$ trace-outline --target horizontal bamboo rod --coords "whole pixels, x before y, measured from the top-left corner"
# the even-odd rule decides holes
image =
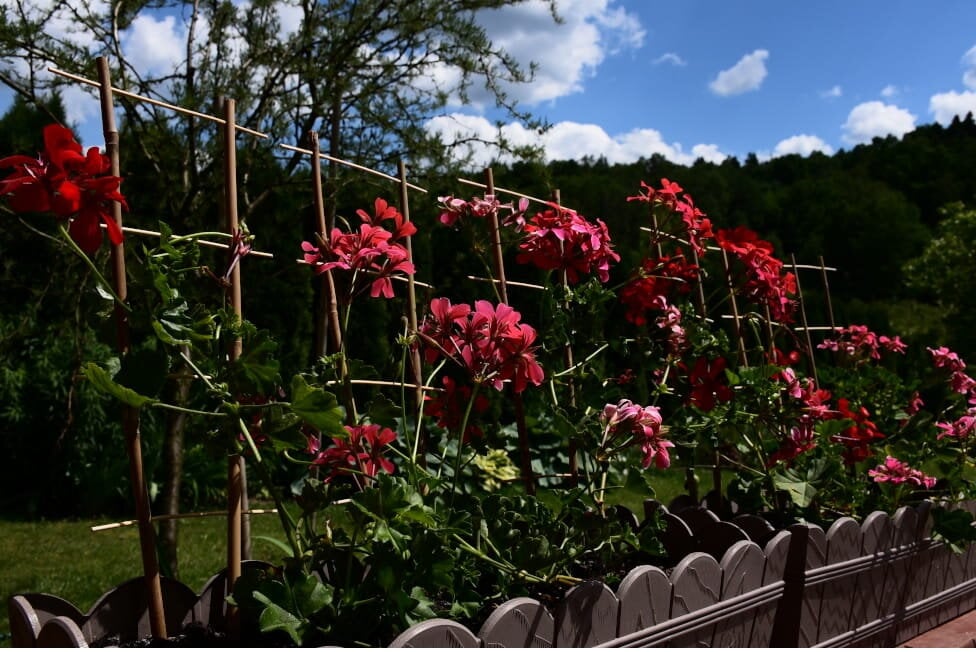
[[[546,200],[512,190],[494,186],[493,190],[497,193],[502,193],[525,199],[539,203],[546,204],[553,203],[549,200]],[[456,179],[461,183],[484,189],[488,188],[487,184],[463,178]]]
[[[227,515],[227,511],[210,511],[206,512],[200,512],[180,514],[168,514],[158,515],[151,517],[151,521],[176,520],[194,518],[201,518]],[[126,520],[118,522],[94,526],[91,526],[90,531],[95,532],[138,524],[136,520]],[[251,509],[243,513],[256,515],[265,514],[276,514],[278,509]]]
[[[523,282],[511,281],[506,279],[505,285],[521,287],[538,290],[544,290],[545,286]],[[470,280],[473,280],[481,282],[489,282],[495,284],[500,284],[502,281],[495,279],[470,275],[466,277]]]
[[[113,93],[132,99],[161,107],[175,112],[200,118],[222,125],[226,123],[224,119],[211,115],[195,111],[159,100],[129,92],[112,86]],[[96,87],[100,86],[99,82],[52,67],[47,68],[51,73],[82,83]],[[260,132],[235,124],[234,126],[236,130],[247,133],[260,138],[270,138],[267,134]]]
[[[392,280],[400,282],[407,282],[410,280],[406,277],[394,275],[388,277]],[[430,289],[434,289],[433,285],[414,280],[414,285]],[[304,265],[313,265],[308,263],[303,259],[295,259],[295,262]],[[375,275],[376,271],[366,270],[366,273]]]
[[[399,184],[401,179],[382,172],[342,159],[331,156],[320,152],[319,157],[323,159],[331,161],[362,171],[381,177]],[[309,155],[313,155],[314,151],[290,145],[284,144],[278,144],[281,148]],[[427,190],[414,184],[406,183],[407,187],[426,194]]]
[[[123,232],[152,237],[158,237],[162,235],[160,232],[131,227],[123,226],[122,228]],[[197,243],[208,247],[215,248],[228,249],[230,245],[222,243],[205,240],[196,240]],[[274,258],[273,253],[252,250],[247,255],[265,258]],[[106,225],[102,223],[100,228],[105,229]]]
[[[348,382],[352,384],[362,385],[404,387],[410,389],[421,389],[427,391],[431,391],[438,392],[445,391],[444,388],[435,387],[422,385],[418,387],[416,384],[408,383],[403,383],[391,381],[370,380],[360,379],[350,379]],[[337,380],[335,381],[327,381],[323,384],[330,386],[340,385],[344,381]]]

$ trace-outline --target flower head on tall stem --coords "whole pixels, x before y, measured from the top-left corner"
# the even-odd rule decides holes
[[[119,245],[123,240],[123,234],[112,214],[113,203],[117,202],[124,208],[128,207],[120,190],[121,178],[107,174],[111,167],[110,160],[95,147],[89,148],[85,153],[69,129],[53,123],[44,129],[45,150],[35,159],[27,156],[13,156],[0,159],[0,168],[13,168],[13,172],[0,182],[0,196],[6,196],[12,210],[18,213],[49,212],[69,223],[68,230],[71,237],[86,254],[94,254],[102,244],[101,223],[105,226],[111,242]]]

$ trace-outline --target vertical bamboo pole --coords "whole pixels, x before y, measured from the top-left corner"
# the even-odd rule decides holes
[[[143,570],[148,597],[148,611],[152,636],[162,639],[168,638],[162,598],[160,576],[149,502],[145,481],[142,457],[139,410],[130,406],[123,406],[121,419],[129,462],[130,480],[137,515]],[[111,175],[120,177],[119,150],[119,135],[115,124],[113,95],[108,60],[104,57],[97,57],[97,63],[100,87],[102,122],[106,151],[111,163]],[[123,302],[127,299],[127,290],[124,243],[111,245],[111,258],[116,296]],[[126,312],[118,302],[115,307],[119,356],[123,358],[130,353],[129,323]],[[122,228],[121,204],[113,202],[113,220]]]
[[[578,455],[579,441],[577,437],[571,437],[569,443],[569,484],[574,487],[578,485],[579,478]],[[568,401],[571,408],[575,408],[577,404],[577,396],[575,380],[571,375],[567,380],[568,395]],[[564,363],[567,369],[571,369],[574,364],[574,355],[571,341],[567,339],[563,349],[564,355]],[[561,206],[561,194],[559,189],[554,189],[551,195],[552,201]],[[563,270],[561,282],[567,289],[569,284],[567,271]],[[565,311],[569,314],[570,306],[567,302],[564,306]]]
[[[807,355],[809,362],[811,374],[814,380],[815,386],[819,388],[819,383],[809,326],[806,314],[798,268],[794,255],[790,254],[793,271],[796,280],[797,294],[800,309],[801,319],[804,330],[805,339],[807,347]]]
[[[419,416],[424,398],[422,367],[419,347],[413,346],[410,349],[410,356],[412,375],[412,381],[414,385],[415,414]],[[407,275],[408,295],[407,317],[409,334],[413,335],[419,331],[415,273],[411,272]],[[402,160],[398,163],[400,212],[406,222],[410,222],[409,193],[406,175],[406,166]],[[419,433],[420,440],[417,447],[418,458],[415,462],[425,467],[426,453],[428,447],[427,432],[422,427]],[[412,242],[412,236],[406,236],[406,247],[410,262],[414,261]]]
[[[523,483],[528,495],[535,495],[535,485],[531,463],[531,454],[525,418],[524,406],[521,395],[513,392],[512,396],[519,441],[520,459],[520,465]],[[504,263],[500,232],[500,226],[497,211],[493,211],[489,225],[490,230],[495,272],[498,281],[497,285],[501,302],[509,305]],[[486,178],[486,194],[495,195],[493,173],[491,168],[487,168],[485,172]]]
[[[228,462],[227,549],[227,595],[231,593],[235,582],[241,576],[241,528],[243,505],[242,458],[240,454],[230,455]],[[228,233],[235,233],[239,231],[237,192],[236,141],[236,108],[234,99],[225,98],[223,103],[224,121],[224,197],[225,225]],[[237,319],[242,320],[242,300],[240,270],[241,265],[237,264],[232,271],[230,278],[230,295],[232,308]],[[242,352],[242,341],[238,337],[231,345],[228,355],[231,362],[237,360]],[[237,611],[230,605],[228,611],[229,620],[232,624]]]
[[[819,256],[819,261],[824,289],[829,321],[832,330],[836,328],[831,298],[826,266],[824,262],[823,255]]]
[[[342,326],[338,311],[338,301],[334,277],[331,270],[327,270],[322,273],[324,286],[321,295],[324,299],[324,303],[320,303],[319,318],[319,331],[328,331],[328,340],[331,344],[332,351],[338,353],[342,351],[343,343]],[[328,243],[333,224],[326,214],[321,174],[321,153],[318,133],[310,130],[309,135],[313,151],[312,163],[313,199],[319,232],[318,237],[320,243]],[[340,359],[340,374],[342,383],[343,399],[346,410],[346,419],[348,423],[356,423],[356,408],[349,377],[345,354]],[[328,352],[323,349],[322,354]]]
[[[745,343],[741,325],[741,319],[737,304],[732,276],[731,268],[729,262],[727,251],[722,249],[723,264],[727,279],[731,308],[732,312],[740,362],[744,366],[748,365]]]

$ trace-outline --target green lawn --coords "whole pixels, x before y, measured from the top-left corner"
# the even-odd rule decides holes
[[[51,593],[71,601],[84,612],[107,590],[142,573],[137,528],[133,526],[93,532],[89,528],[112,520],[98,521],[49,521],[27,522],[0,520],[0,595],[4,600],[0,624],[0,646],[10,647],[7,601],[11,595],[29,592]],[[185,519],[181,525],[180,555],[181,581],[198,592],[210,577],[226,565],[225,537],[226,520],[219,517]],[[279,536],[280,528],[277,516],[270,514],[251,516],[253,535]],[[254,539],[252,557],[272,560],[280,558],[282,552],[268,542]]]

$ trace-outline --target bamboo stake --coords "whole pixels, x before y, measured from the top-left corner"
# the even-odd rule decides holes
[[[507,280],[506,283],[507,286],[519,287],[537,290],[543,290],[547,289],[543,285]],[[466,279],[482,282],[486,282],[494,284],[498,284],[501,282],[496,279],[468,275]]]
[[[837,270],[825,266],[822,254],[819,258],[819,270],[820,268],[823,283],[830,326],[832,330],[836,328],[828,279],[826,272],[829,271],[835,271]]]
[[[578,451],[580,441],[574,435],[569,441],[568,460],[569,458],[570,487],[578,486],[579,476]],[[564,363],[567,369],[572,369],[575,365],[572,344],[571,340],[567,339],[563,348]],[[577,396],[575,379],[571,376],[567,382],[569,406],[574,410],[577,405]],[[560,189],[553,189],[552,194],[552,201],[559,206],[562,206]],[[561,282],[565,290],[569,288],[568,273],[564,269],[561,276]],[[568,313],[572,309],[567,299],[562,308]]]
[[[228,460],[227,519],[227,575],[226,596],[231,594],[235,583],[241,574],[243,492],[242,473],[243,456],[239,453],[230,456]],[[233,99],[225,98],[223,103],[224,113],[224,205],[226,230],[232,234],[239,232],[237,192],[237,183],[235,113],[235,103]],[[233,267],[230,277],[230,295],[233,312],[238,320],[242,320],[241,264]],[[242,352],[242,341],[239,337],[230,345],[229,358],[232,363],[239,358]],[[237,608],[228,605],[228,623],[232,630],[236,625]]]
[[[492,184],[482,183],[462,178],[456,179],[461,183],[483,189],[489,194],[494,194],[501,193],[548,205],[549,201],[515,191],[495,186]]]
[[[531,453],[528,440],[527,425],[525,420],[524,405],[520,394],[513,392],[513,405],[515,412],[520,454],[520,463],[522,478],[527,494],[535,496],[535,486],[531,464]],[[508,294],[500,232],[500,226],[497,211],[492,211],[489,226],[495,271],[498,280],[497,288],[501,302],[509,305]],[[486,179],[486,194],[495,195],[495,190],[492,169],[488,167],[485,171]]]
[[[741,320],[734,289],[734,285],[727,252],[722,248],[723,265],[725,269],[727,280],[735,330],[740,361],[743,366],[747,366],[748,363],[746,355],[745,343],[741,325]]]
[[[159,237],[163,234],[159,232],[145,229],[123,226],[122,229],[124,233],[153,237]],[[198,244],[212,248],[229,249],[230,245],[222,243],[199,239],[194,241]],[[247,255],[265,258],[274,258],[273,253],[251,250]],[[101,228],[105,230],[107,226],[100,224]]]
[[[151,522],[151,513],[145,480],[142,457],[139,409],[127,405],[122,407],[122,422],[129,462],[130,480],[137,514],[143,570],[148,598],[148,608],[151,633],[155,638],[166,639],[167,635],[159,568],[155,542],[155,532]],[[111,175],[120,177],[119,154],[119,135],[115,124],[114,107],[108,60],[100,56],[97,61],[103,130],[106,151],[111,163]],[[110,247],[115,291],[121,303],[127,299],[127,291],[124,242]],[[115,304],[115,311],[119,355],[124,359],[130,352],[129,326],[127,313],[119,302]],[[122,225],[121,205],[117,202],[112,202],[113,218],[118,225]]]
[[[819,388],[819,383],[811,337],[809,326],[807,319],[800,280],[794,254],[790,254],[791,262],[795,279],[802,323],[804,330],[807,348],[807,352],[811,374],[813,377],[815,386]]]
[[[410,346],[410,357],[414,389],[415,413],[419,417],[424,401],[423,372],[419,346]],[[413,335],[419,331],[415,273],[411,271],[407,276],[408,297],[407,316],[409,333]],[[398,164],[400,200],[400,210],[406,222],[410,223],[409,194],[409,185],[406,179],[406,167],[402,160]],[[425,428],[421,428],[417,450],[417,463],[422,467],[426,466],[426,452],[428,448],[428,434]],[[407,235],[405,244],[409,260],[414,261],[412,242],[412,237]]]
[[[365,166],[354,163],[350,161],[328,155],[319,151],[317,153],[307,149],[285,144],[281,144],[278,146],[284,149],[309,155],[313,155],[315,159],[324,159],[348,167],[355,169],[398,183],[401,181],[398,178]],[[411,184],[406,184],[409,188],[426,194],[428,191],[422,187]]]
[[[173,520],[180,520],[197,518],[220,517],[226,517],[227,511],[217,511],[197,512],[178,514],[168,514],[156,515],[151,518],[153,522]],[[124,520],[122,521],[92,526],[89,528],[91,532],[99,532],[131,526],[138,523],[136,520]],[[249,515],[277,514],[277,509],[250,509],[243,512]]]
[[[222,125],[227,125],[226,120],[215,116],[199,112],[141,95],[129,92],[118,88],[110,87],[111,91],[118,95],[157,106],[182,114],[200,118]],[[85,84],[93,86],[100,86],[100,83],[72,73],[49,67],[48,72]],[[247,133],[260,138],[270,138],[267,134],[234,124],[230,124],[233,130]]]
[[[226,517],[227,512],[223,510],[221,511],[194,512],[179,514],[166,514],[156,515],[151,518],[153,522],[173,520],[179,520],[196,518],[219,517]],[[96,532],[105,531],[133,525],[139,522],[136,520],[124,520],[122,521],[94,526],[90,526],[90,532]],[[247,509],[243,513],[249,515],[278,514],[277,509]]]
[[[324,278],[323,301],[322,306],[326,310],[320,311],[319,330],[328,332],[333,352],[343,352],[343,337],[342,326],[338,310],[338,301],[334,278],[331,270],[326,270],[321,274]],[[327,222],[321,176],[321,158],[319,138],[317,132],[311,131],[309,137],[313,146],[312,156],[313,180],[313,199],[319,231],[319,241],[327,244],[332,225]],[[354,423],[356,418],[356,406],[349,379],[347,362],[343,353],[340,357],[340,376],[342,380],[343,398],[346,409],[346,419],[348,423]],[[325,355],[327,351],[324,347],[320,354]]]

